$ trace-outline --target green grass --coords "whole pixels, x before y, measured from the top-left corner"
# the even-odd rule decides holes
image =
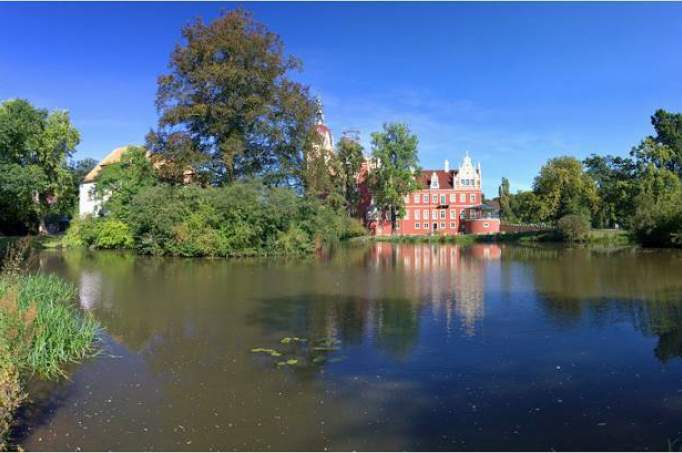
[[[6,437],[11,427],[12,415],[27,396],[22,388],[31,375],[49,379],[65,376],[65,365],[76,362],[95,354],[95,340],[99,326],[89,313],[82,312],[74,302],[75,296],[74,286],[58,277],[44,274],[26,275],[4,273],[0,275],[0,451],[7,449]]]
[[[51,275],[38,274],[19,277],[15,279],[0,278],[0,341],[4,342],[12,356],[13,360],[22,374],[36,374],[42,377],[51,378],[64,375],[63,366],[68,363],[78,361],[91,354],[98,327],[92,316],[80,310],[73,302],[75,295],[75,287],[58,277]]]
[[[621,246],[634,245],[635,241],[629,232],[623,230],[609,229],[594,229],[590,231],[585,243],[592,245]]]
[[[461,234],[454,236],[379,236],[373,237],[369,235],[358,240],[397,243],[431,243],[436,244],[440,243],[466,245],[477,243],[513,243],[524,244],[547,243],[560,243],[564,242],[556,231],[550,230],[546,231],[511,233],[503,233],[484,235]],[[630,234],[625,230],[593,229],[584,240],[578,243],[589,245],[620,246],[626,246],[635,244]]]

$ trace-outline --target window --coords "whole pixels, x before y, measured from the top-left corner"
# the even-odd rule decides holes
[[[465,203],[466,201],[466,194],[464,193],[460,193],[460,203]]]
[[[432,197],[432,203],[435,204],[438,202],[438,196],[437,194],[433,194]]]
[[[451,220],[455,220],[456,218],[456,209],[451,209],[450,212],[450,218]]]
[[[473,193],[471,193],[469,197],[471,203],[475,203],[476,199],[476,195]]]
[[[483,223],[483,227],[485,228],[489,228],[489,223]]]
[[[450,228],[455,229],[456,227],[456,223],[450,223]]]
[[[407,209],[406,208],[405,213],[403,217],[404,220],[408,220],[409,218],[409,209]]]
[[[428,209],[424,209],[423,212],[423,217],[422,215],[423,220],[428,220],[429,218],[429,213]]]
[[[443,229],[446,227],[446,223],[442,222],[440,224],[440,228]]]
[[[456,201],[456,194],[452,193],[451,193],[449,198],[451,203],[455,203]]]
[[[396,230],[400,230],[400,221],[396,221]]]
[[[409,195],[407,195],[404,197],[404,201],[406,204],[409,203]]]
[[[441,219],[445,219],[446,217],[446,211],[445,209],[441,209],[440,212],[440,217]]]
[[[415,223],[415,229],[420,229],[420,223]]]
[[[429,198],[428,194],[423,194],[423,203],[427,203],[429,202]]]
[[[440,199],[440,203],[441,205],[445,205],[446,203],[446,196],[445,194],[441,194]]]
[[[438,218],[437,210],[435,209],[433,209],[432,212],[432,218],[433,220],[437,220]]]
[[[420,212],[418,209],[414,211],[414,219],[416,220],[420,220]]]
[[[419,204],[420,200],[420,195],[418,194],[414,194],[414,202],[415,204]]]

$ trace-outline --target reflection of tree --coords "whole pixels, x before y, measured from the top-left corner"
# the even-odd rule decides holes
[[[589,314],[592,321],[598,323],[615,313],[627,318],[634,326],[645,334],[659,336],[659,342],[655,351],[656,357],[663,361],[682,356],[682,283],[679,274],[682,256],[672,251],[633,251],[629,249],[613,250],[528,247],[514,247],[507,249],[504,258],[527,267],[532,275],[535,288],[547,313],[558,323],[575,322]]]
[[[419,328],[419,322],[417,308],[407,299],[384,299],[377,302],[376,335],[376,342],[379,347],[392,355],[402,358],[406,357],[414,346],[417,340]]]

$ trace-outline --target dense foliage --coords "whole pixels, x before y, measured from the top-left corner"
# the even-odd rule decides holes
[[[335,209],[317,198],[300,196],[290,189],[269,187],[256,180],[233,183],[223,187],[175,186],[140,177],[136,181],[128,177],[132,174],[142,175],[140,171],[132,170],[122,177],[128,190],[112,192],[105,206],[107,215],[102,218],[87,218],[74,223],[67,233],[64,243],[102,248],[134,248],[141,253],[159,255],[194,256],[237,256],[306,254],[345,238],[364,234],[364,229],[357,220],[351,219],[343,209]],[[119,171],[113,167],[109,176]]]
[[[542,223],[556,224],[565,215],[580,215],[595,228],[624,228],[630,230],[640,244],[648,246],[682,246],[682,114],[657,110],[650,120],[656,134],[645,138],[639,145],[632,148],[628,157],[591,155],[581,163],[574,158],[564,157],[552,159],[541,169],[540,174],[535,180],[532,191],[522,191],[512,195],[509,191],[508,182],[503,179],[499,196],[502,218],[509,222]]]
[[[212,183],[221,184],[232,182],[242,177],[261,176],[269,183],[303,186],[305,178],[306,154],[310,149],[311,133],[316,117],[317,105],[305,86],[291,79],[290,72],[301,68],[301,61],[285,54],[281,39],[254,20],[249,13],[239,9],[225,13],[208,25],[199,19],[182,30],[184,42],[176,46],[170,61],[170,73],[160,76],[156,103],[161,115],[158,129],[148,136],[149,149],[177,158],[181,154],[185,164],[193,166]]]
[[[17,99],[6,101],[0,104],[0,172],[3,176],[0,180],[0,233],[11,234],[31,232],[46,233],[46,224],[50,216],[55,217],[70,211],[76,198],[75,185],[73,181],[73,174],[67,162],[80,140],[78,131],[71,124],[68,111],[49,111],[32,106],[28,101]]]
[[[377,208],[381,217],[390,220],[392,227],[392,231],[395,231],[396,219],[403,216],[405,212],[405,196],[419,187],[416,176],[419,172],[417,147],[418,141],[416,135],[412,134],[407,125],[399,123],[388,123],[383,125],[383,131],[372,133],[372,158],[376,164],[376,168],[369,174],[369,184]]]

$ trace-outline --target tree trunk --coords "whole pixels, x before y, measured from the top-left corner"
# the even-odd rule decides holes
[[[395,235],[396,233],[396,219],[395,208],[392,206],[390,210],[391,224],[391,236]]]
[[[38,234],[42,236],[47,235],[48,231],[47,226],[45,220],[45,216],[41,215],[39,223],[39,227]]]

